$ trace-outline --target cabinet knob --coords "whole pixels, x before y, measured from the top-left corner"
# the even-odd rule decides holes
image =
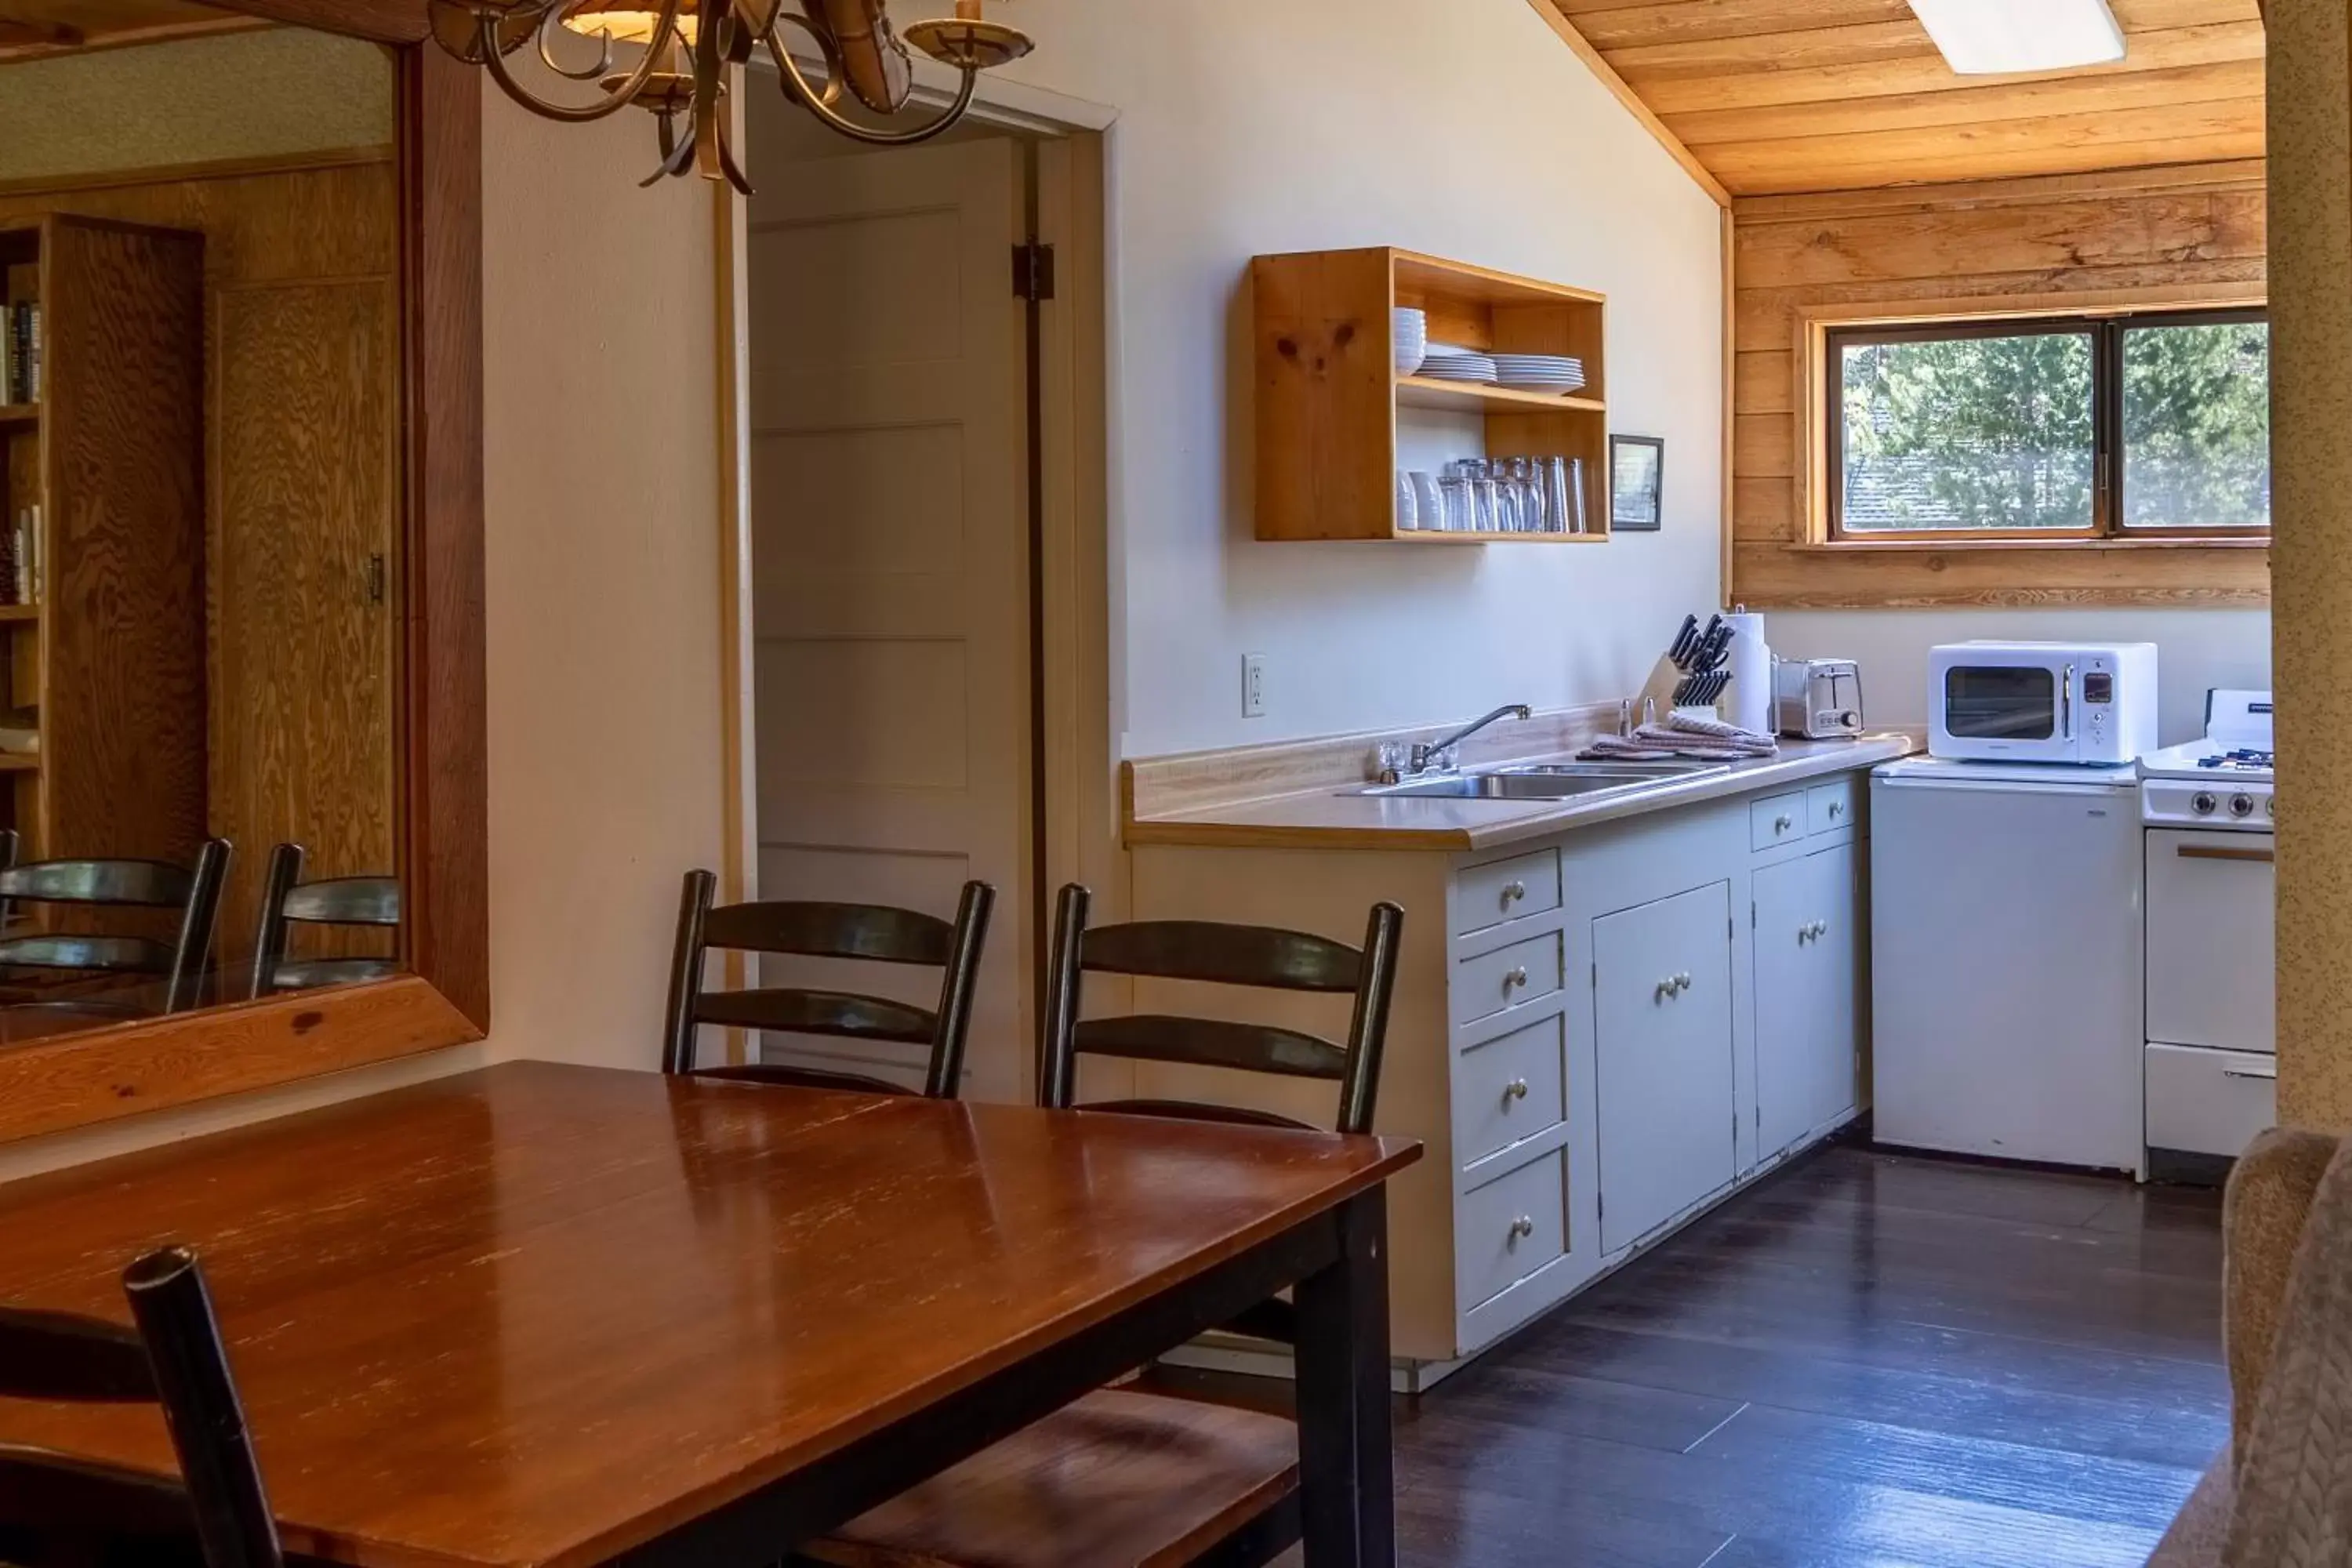
[[[1785,834],[1794,826],[1794,819],[1786,814],[1775,817],[1775,834]]]
[[[1502,986],[1506,994],[1515,989],[1527,986],[1529,982],[1528,971],[1522,966],[1514,968],[1503,976]]]
[[[1519,1239],[1532,1237],[1536,1228],[1531,1216],[1522,1215],[1513,1221],[1509,1228],[1507,1245],[1515,1246]]]
[[[1505,1094],[1507,1100],[1521,1100],[1526,1099],[1529,1092],[1529,1085],[1525,1079],[1515,1079],[1506,1086]]]
[[[1504,886],[1500,891],[1500,900],[1503,905],[1507,906],[1527,897],[1527,889],[1523,882],[1515,880]]]
[[[1829,817],[1833,821],[1843,815],[1845,807],[1843,802],[1833,801],[1829,804],[1827,810]]]
[[[1826,936],[1830,930],[1830,923],[1825,921],[1816,921],[1813,926],[1814,936],[1817,941]]]
[[[1677,993],[1689,991],[1693,984],[1692,976],[1687,973],[1680,973],[1675,978]]]

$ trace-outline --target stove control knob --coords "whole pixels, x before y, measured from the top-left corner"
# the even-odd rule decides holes
[[[2192,797],[2190,804],[2192,809],[2198,816],[2210,816],[2218,809],[2219,804],[2216,796],[2209,792],[2200,792]]]
[[[2265,796],[2263,801],[2263,814],[2266,819],[2274,819],[2275,812],[2274,808],[2275,805],[2274,797]]]
[[[2237,794],[2231,798],[2229,809],[2232,817],[2242,819],[2252,816],[2255,809],[2255,801],[2250,795]]]

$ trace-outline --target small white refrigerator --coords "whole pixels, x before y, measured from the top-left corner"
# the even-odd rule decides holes
[[[2144,874],[2137,770],[1912,759],[1876,769],[1872,779],[1872,994],[1874,1138],[1887,1145],[2146,1173],[2143,1130]]]

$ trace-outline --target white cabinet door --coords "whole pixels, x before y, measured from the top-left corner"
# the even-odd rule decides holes
[[[1820,1126],[1853,1110],[1858,1101],[1858,921],[1854,849],[1848,844],[1760,869],[1752,880],[1759,1155],[1767,1158],[1780,1152]]]
[[[1808,943],[1808,964],[1813,993],[1813,1046],[1807,1058],[1807,1129],[1817,1128],[1854,1110],[1860,1100],[1860,961],[1861,924],[1856,850],[1851,844],[1810,854],[1802,863],[1811,873],[1816,933]]]
[[[1819,966],[1814,961],[1811,933],[1819,879],[1811,856],[1759,869],[1752,877],[1758,1155],[1767,1159],[1782,1152],[1809,1131],[1814,1094],[1811,1058],[1818,1051]]]
[[[1629,1244],[1731,1181],[1735,1176],[1734,1090],[1729,889],[1726,881],[1593,921],[1601,1248],[1609,1252]]]

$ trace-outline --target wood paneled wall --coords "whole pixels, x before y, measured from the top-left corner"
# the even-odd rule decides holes
[[[1832,546],[1822,543],[1806,486],[1812,398],[1800,376],[1807,322],[2261,301],[2265,292],[2266,222],[2263,163],[2247,161],[2106,174],[1752,199],[1735,203],[1731,598],[1759,605],[1864,606],[2059,603],[2263,603],[2268,595],[2268,550],[2241,546],[2088,545]]]
[[[238,850],[222,914],[221,950],[228,957],[249,952],[263,868],[272,843],[293,837],[311,850],[305,875],[383,874],[396,868],[396,732],[399,479],[398,180],[390,148],[362,148],[282,163],[152,171],[111,177],[100,188],[0,187],[0,216],[61,211],[196,230],[205,237],[209,832],[231,838]],[[381,601],[376,597],[376,559],[383,561]]]

